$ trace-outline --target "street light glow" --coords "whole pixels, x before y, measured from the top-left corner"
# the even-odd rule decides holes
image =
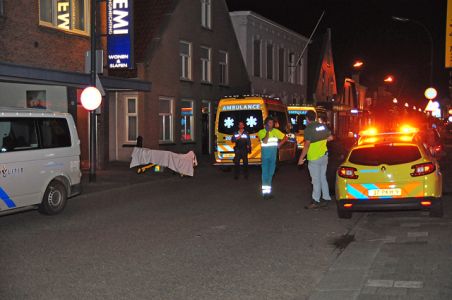
[[[391,75],[387,75],[389,76],[385,77],[384,82],[389,83],[393,83],[394,81],[394,77]]]
[[[435,88],[431,87],[430,87],[425,90],[424,94],[427,99],[432,100],[436,98],[437,96],[437,90]]]
[[[403,104],[406,106],[404,107],[409,107],[409,104],[407,103]]]
[[[354,68],[361,68],[364,64],[361,60],[357,60],[353,65]]]
[[[398,103],[398,99],[396,98],[394,98],[393,101],[394,104],[397,104]]]

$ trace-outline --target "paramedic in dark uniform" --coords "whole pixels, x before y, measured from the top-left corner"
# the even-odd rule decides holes
[[[238,179],[240,171],[240,160],[244,160],[243,161],[244,176],[247,180],[248,176],[248,155],[251,151],[251,142],[250,137],[248,133],[245,129],[245,125],[243,121],[239,121],[238,126],[238,131],[234,132],[231,141],[235,143],[234,152],[235,152],[234,163],[234,179]]]

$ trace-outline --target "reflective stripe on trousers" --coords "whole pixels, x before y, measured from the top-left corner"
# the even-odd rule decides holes
[[[271,193],[272,179],[275,170],[276,164],[277,147],[265,147],[267,148],[262,148],[262,162],[261,166],[262,170],[262,193],[263,195]]]

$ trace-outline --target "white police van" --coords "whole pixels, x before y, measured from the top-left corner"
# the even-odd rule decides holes
[[[80,182],[81,178],[80,163],[80,143],[73,118],[69,114],[52,112],[40,109],[4,108],[0,108],[0,214],[37,207],[39,211],[45,214],[52,215],[59,213],[64,209],[68,198],[80,193]]]

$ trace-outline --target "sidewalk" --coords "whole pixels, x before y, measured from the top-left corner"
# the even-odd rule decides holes
[[[444,218],[429,218],[428,212],[412,211],[355,213],[353,217],[357,219],[356,225],[347,236],[351,242],[337,257],[309,297],[310,300],[371,299],[452,299],[452,259],[450,255],[452,244],[450,237],[452,230],[452,196],[452,154],[449,146],[448,156],[442,161],[444,213]]]
[[[141,175],[136,173],[137,168],[130,168],[130,162],[111,162],[106,169],[96,171],[96,182],[89,182],[89,174],[87,170],[83,172],[81,183],[82,185],[82,195],[89,195],[95,193],[108,192],[119,189],[130,188],[134,186],[138,186],[153,182],[181,179],[180,175],[167,168],[162,173],[157,173],[152,170],[149,170]],[[199,172],[205,172],[212,164],[209,156],[198,156],[198,165],[195,169],[195,173],[194,177],[199,176]]]

